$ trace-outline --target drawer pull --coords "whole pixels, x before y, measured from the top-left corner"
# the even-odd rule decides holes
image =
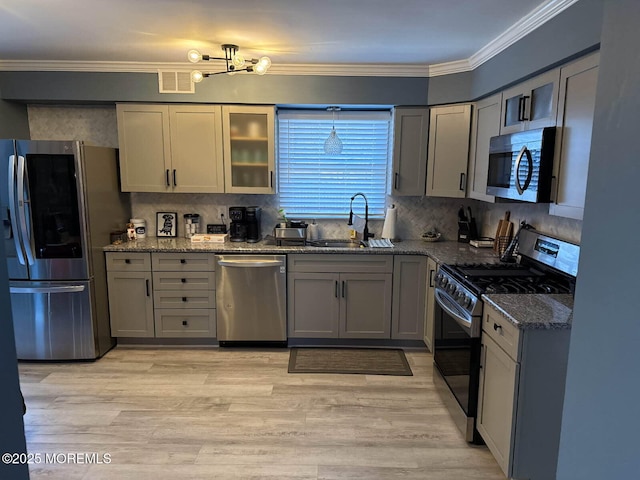
[[[188,322],[187,320],[183,320],[182,323],[183,326],[188,326]]]
[[[497,333],[502,333],[502,328],[499,324],[495,323],[494,323],[493,327],[495,331],[499,332]]]
[[[182,264],[186,264],[186,259],[180,259],[180,263]]]
[[[187,297],[182,297],[182,301],[185,302],[187,302]]]
[[[130,259],[126,259],[123,261],[127,264],[130,264],[131,262],[131,260]]]
[[[186,281],[186,278],[181,278],[181,283],[186,283],[187,279]]]

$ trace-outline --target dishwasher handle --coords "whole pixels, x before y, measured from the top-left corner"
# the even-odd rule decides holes
[[[249,268],[269,267],[284,266],[284,263],[280,260],[252,260],[248,259],[234,260],[219,260],[218,263],[221,266],[226,267]]]

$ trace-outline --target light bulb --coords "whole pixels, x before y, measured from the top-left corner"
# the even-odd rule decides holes
[[[200,52],[194,49],[193,49],[189,51],[187,55],[188,59],[191,63],[198,63],[202,58]]]
[[[233,61],[233,63],[236,67],[240,67],[244,66],[245,62],[245,60],[243,56],[239,54],[235,54],[232,61]]]
[[[202,81],[204,77],[202,72],[198,70],[195,70],[191,72],[191,78],[194,83],[198,83]]]
[[[253,71],[258,75],[263,75],[265,74],[267,70],[267,66],[261,63],[257,63],[253,68]]]
[[[264,56],[259,59],[258,64],[260,64],[264,65],[267,70],[271,65],[271,61],[269,57],[265,56]]]

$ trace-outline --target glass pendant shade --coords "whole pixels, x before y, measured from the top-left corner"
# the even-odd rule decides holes
[[[333,127],[328,138],[325,141],[324,146],[324,150],[326,154],[333,155],[337,155],[341,153],[343,148],[342,142],[338,136],[334,126]]]

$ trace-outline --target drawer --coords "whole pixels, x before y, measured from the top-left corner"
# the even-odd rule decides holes
[[[393,255],[367,254],[294,254],[288,256],[289,267],[289,271],[296,272],[348,273],[393,273]]]
[[[212,253],[152,253],[152,266],[154,271],[215,271],[215,255]]]
[[[485,304],[483,318],[483,334],[491,337],[514,361],[519,361],[519,352],[520,332],[517,327],[510,322],[494,309]]]
[[[156,337],[210,337],[212,338],[216,336],[216,309],[191,309],[182,311],[175,309],[156,309],[154,314],[155,322],[155,333]]]
[[[151,258],[150,253],[136,252],[105,252],[106,269],[109,271],[128,271],[132,272],[149,271],[151,270]]]
[[[154,289],[154,305],[156,309],[168,308],[169,309],[215,308],[215,292],[212,290],[193,290],[189,291],[171,290],[160,290]]]
[[[153,271],[153,282],[154,290],[181,290],[185,291],[192,290],[215,290],[215,272],[161,272]]]

